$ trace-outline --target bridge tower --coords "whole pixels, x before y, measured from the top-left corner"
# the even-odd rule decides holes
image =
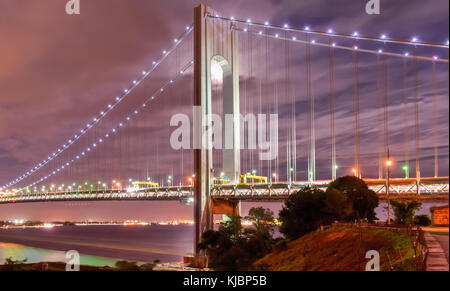
[[[211,61],[215,60],[221,67],[223,74],[223,114],[233,117],[233,123],[232,128],[226,128],[225,118],[221,118],[225,134],[223,146],[223,173],[230,178],[230,183],[237,184],[239,180],[240,167],[239,85],[238,64],[237,34],[229,21],[215,18],[216,12],[203,4],[194,9],[194,121],[193,125],[194,139],[194,168],[195,172],[194,195],[194,215],[195,231],[194,236],[195,252],[198,253],[197,247],[203,232],[213,228],[213,214],[237,214],[239,207],[238,203],[223,201],[214,202],[211,196],[211,187],[213,183],[213,168],[212,141],[203,133],[211,128],[212,123],[209,117],[212,112],[211,67]]]

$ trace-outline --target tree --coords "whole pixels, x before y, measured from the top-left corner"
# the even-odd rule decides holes
[[[223,233],[230,239],[234,242],[236,242],[239,238],[241,234],[242,230],[241,218],[240,216],[232,215],[229,220],[226,221],[221,224],[219,228],[219,231]]]
[[[279,220],[281,221],[280,232],[284,234],[288,239],[293,240],[317,229],[320,225],[332,223],[333,215],[331,215],[325,211],[328,207],[326,203],[326,196],[324,191],[316,188],[304,188],[290,195],[285,201],[285,203],[282,209],[279,213]]]
[[[272,249],[274,241],[271,232],[272,224],[274,220],[272,210],[261,208],[250,209],[248,218],[256,223],[255,228],[250,231],[242,228],[240,216],[231,216],[229,220],[221,224],[218,231],[210,230],[203,233],[198,248],[204,251],[207,257],[207,265],[210,265],[217,270],[252,270],[253,262],[269,253]]]
[[[138,267],[136,262],[131,262],[124,260],[120,260],[115,263],[115,266],[118,270],[123,271],[139,271],[139,267]]]
[[[376,219],[375,209],[379,203],[379,199],[375,192],[369,189],[367,185],[363,180],[353,176],[346,176],[336,179],[335,181],[331,182],[327,190],[333,188],[339,190],[345,194],[352,205],[353,212],[345,218],[349,220],[362,219],[366,219],[372,221]]]
[[[328,214],[335,220],[341,220],[345,219],[351,215],[353,211],[353,207],[352,203],[348,197],[341,191],[337,189],[333,188],[328,188],[326,191],[325,203],[325,207],[321,210]]]
[[[429,215],[425,214],[422,214],[414,216],[414,224],[417,225],[423,226],[427,226],[431,225],[432,221]]]
[[[11,257],[9,257],[5,259],[4,268],[5,270],[10,271],[15,271],[20,270],[23,265],[27,262],[27,258],[26,258],[22,260],[15,260]]]
[[[27,262],[27,258],[26,258],[22,260],[15,260],[11,257],[9,257],[5,259],[5,265],[21,265]]]
[[[255,236],[273,236],[275,218],[274,220],[274,213],[270,209],[261,207],[254,207],[249,210],[248,216],[244,218],[249,221],[253,224],[255,228],[253,231]]]
[[[393,200],[389,203],[391,203],[394,213],[395,217],[395,222],[401,224],[408,224],[413,223],[414,215],[415,211],[419,209],[422,205],[422,203],[416,200],[409,201],[403,201]]]

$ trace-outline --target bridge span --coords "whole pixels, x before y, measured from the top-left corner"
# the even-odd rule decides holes
[[[87,191],[68,191],[46,192],[27,194],[17,193],[0,196],[0,204],[34,202],[80,201],[180,201],[187,204],[193,203],[194,197],[194,189],[192,185],[185,186],[153,187],[141,189],[106,189]],[[211,197],[216,200],[255,201],[282,201],[297,190],[312,186],[308,181],[297,181],[290,183],[286,182],[251,184],[223,185],[211,187]],[[390,179],[389,194],[389,199],[401,199],[410,200],[414,199],[425,200],[449,200],[449,177],[439,177],[437,178],[422,178],[418,184],[415,178],[398,178]],[[387,199],[386,190],[386,179],[364,179],[369,187],[378,194],[381,200]],[[326,190],[331,180],[325,180],[321,181],[316,181],[313,186]]]

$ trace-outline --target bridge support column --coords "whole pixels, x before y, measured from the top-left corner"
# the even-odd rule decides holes
[[[227,216],[225,217],[236,216],[240,216],[241,209],[240,208],[240,201],[234,200],[225,200],[215,199],[217,200],[213,200],[213,213],[216,214],[221,214]]]
[[[239,100],[239,87],[237,39],[237,32],[233,30],[230,22],[211,18],[206,15],[213,15],[217,13],[203,4],[194,9],[194,105],[201,114],[194,114],[194,168],[195,172],[194,195],[194,215],[195,231],[194,235],[195,253],[199,253],[197,246],[200,241],[202,233],[213,228],[213,216],[215,212],[211,195],[211,187],[213,183],[213,162],[211,137],[203,134],[212,127],[210,116],[212,108],[211,91],[211,61],[213,60],[220,65],[223,73],[223,114],[233,118],[232,128],[226,128],[226,118],[221,121],[225,126],[225,132],[223,148],[223,173],[230,178],[231,183],[235,184],[239,181],[240,165],[240,157],[239,153],[240,147]]]

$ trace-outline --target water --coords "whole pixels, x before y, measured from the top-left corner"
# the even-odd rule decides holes
[[[0,263],[4,262],[5,258],[12,257],[17,260],[27,258],[29,263],[45,261],[65,261],[65,252],[69,250],[77,250],[81,255],[81,264],[86,264],[98,266],[113,266],[117,260],[123,259],[140,262],[151,262],[155,260],[166,262],[176,262],[181,261],[184,255],[193,251],[193,225],[187,225],[169,226],[153,225],[151,226],[62,226],[49,229],[35,228],[0,229]]]

